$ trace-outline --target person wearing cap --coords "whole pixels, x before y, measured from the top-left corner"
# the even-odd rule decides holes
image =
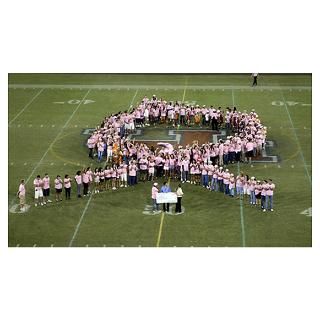
[[[163,184],[163,185],[160,190],[161,193],[166,193],[171,192],[171,188],[168,186],[166,180]],[[169,203],[163,203],[163,211],[165,212],[169,212]]]
[[[159,191],[158,187],[158,183],[156,181],[153,185],[151,192],[151,195],[153,207],[153,213],[157,212],[158,210],[159,212],[159,205],[157,203],[156,198],[157,194]]]
[[[181,202],[183,194],[184,194],[181,187],[181,184],[179,184],[176,190],[177,197],[177,201],[175,211],[177,213],[181,213]]]

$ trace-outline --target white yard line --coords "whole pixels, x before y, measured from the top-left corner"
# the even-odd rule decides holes
[[[90,89],[89,89],[83,98],[70,116],[55,138],[51,143],[46,151],[40,160],[34,168],[30,175],[29,176],[26,180],[26,185],[28,182],[31,178],[46,156],[49,151],[58,139],[61,134],[63,131],[67,126],[79,108],[82,103],[90,92]]]
[[[242,246],[245,247],[246,245],[246,239],[245,230],[244,219],[243,204],[243,200],[240,195],[240,214],[241,230],[242,242]],[[234,107],[235,105],[235,103],[234,92],[232,88],[232,101]],[[238,175],[240,175],[240,168],[239,161],[237,165]]]
[[[185,87],[184,85],[184,90],[182,100],[182,104],[184,101],[187,88],[187,80],[186,78]]]
[[[295,129],[293,123],[288,107],[287,103],[286,102],[282,90],[281,92],[283,100],[286,110],[288,117],[290,121],[297,144],[301,158],[303,162],[305,171],[311,186],[312,186],[312,181],[311,177],[307,168],[307,165],[303,154],[299,140]]]
[[[91,194],[89,199],[83,211],[79,221],[77,225],[73,235],[70,241],[68,246],[71,247],[72,247],[74,241],[76,237],[82,222],[85,215],[87,211],[92,198],[92,194]],[[136,90],[136,91],[130,103],[131,106],[133,102],[136,97],[139,90]]]
[[[135,99],[137,94],[139,90],[140,89],[137,89],[129,105],[128,114],[130,112],[133,106],[134,99]]]
[[[255,91],[255,89],[249,86],[241,85],[186,85],[158,85],[136,84],[125,84],[121,85],[117,84],[99,84],[91,85],[59,84],[55,85],[51,84],[10,84],[8,88],[17,89],[39,88],[60,89],[108,89],[108,90],[112,89],[116,90],[125,89],[157,89],[159,90],[164,89],[183,90],[186,86],[188,90],[189,89],[210,89],[231,90],[229,89],[238,90],[246,90]],[[310,90],[313,88],[310,86],[260,86],[259,89],[280,90]]]
[[[70,241],[68,246],[71,247],[72,247],[73,243],[78,232],[83,219],[88,208],[92,198],[92,192],[88,201],[83,211],[79,221],[74,232],[72,237]]]
[[[11,125],[13,121],[17,119],[27,108],[42,92],[45,88],[43,88],[29,101],[23,108],[9,123],[9,125]]]

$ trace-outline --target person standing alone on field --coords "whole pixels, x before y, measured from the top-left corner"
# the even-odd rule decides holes
[[[25,212],[25,196],[26,194],[25,181],[22,179],[20,183],[17,195],[19,197],[20,203],[20,212]]]
[[[252,73],[253,81],[252,86],[257,86],[257,83],[258,73]]]

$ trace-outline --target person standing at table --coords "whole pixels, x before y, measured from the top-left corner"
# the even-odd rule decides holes
[[[183,192],[181,186],[181,184],[179,184],[176,191],[177,197],[177,201],[175,211],[177,213],[181,213],[181,207],[182,197],[184,193]]]
[[[151,192],[151,195],[153,207],[153,213],[154,213],[160,210],[157,208],[160,206],[157,203],[156,198],[157,194],[159,191],[158,187],[158,183],[156,181],[153,185]]]
[[[171,192],[171,190],[169,186],[168,187],[167,182],[164,182],[163,185],[160,190],[161,193],[167,193]],[[169,203],[163,203],[163,211],[165,212],[169,212]]]

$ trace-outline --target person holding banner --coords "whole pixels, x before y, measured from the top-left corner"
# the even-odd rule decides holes
[[[163,185],[160,190],[161,193],[167,193],[171,192],[171,190],[169,186],[168,187],[167,182],[164,182]],[[163,203],[163,211],[165,212],[169,212],[169,203]]]
[[[177,213],[181,213],[181,202],[183,194],[184,194],[181,187],[181,184],[179,184],[177,189],[176,191],[177,197],[177,201],[175,211]]]

